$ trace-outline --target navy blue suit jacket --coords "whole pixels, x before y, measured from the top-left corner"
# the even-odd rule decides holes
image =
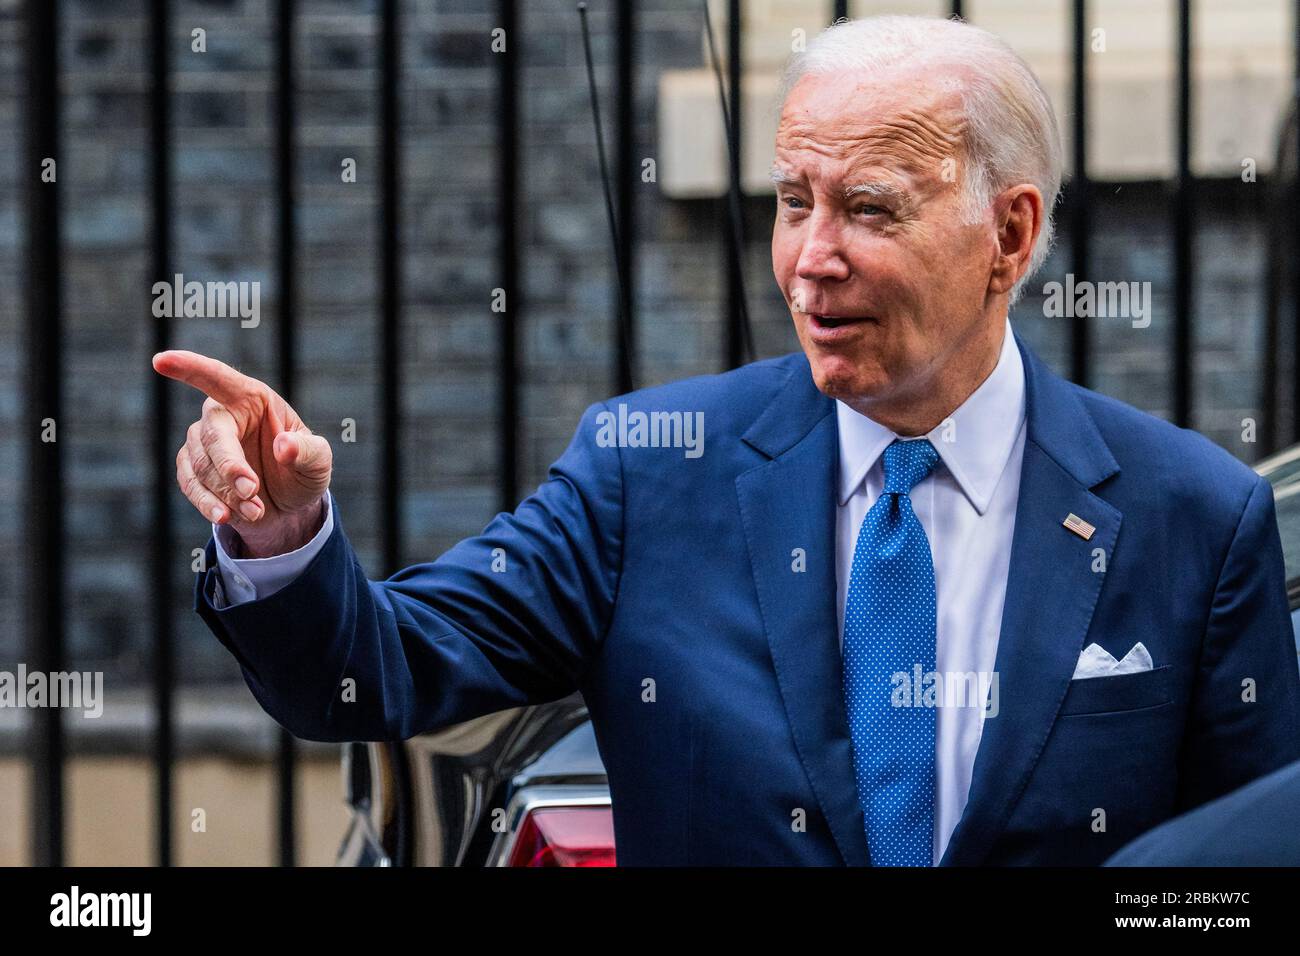
[[[796,353],[729,372],[644,390],[588,408],[570,445],[534,495],[440,557],[377,582],[366,579],[339,517],[328,541],[302,576],[271,597],[218,611],[211,603],[214,551],[196,584],[195,608],[239,662],[254,696],[272,717],[301,738],[332,741],[400,739],[498,710],[583,693],[607,770],[620,864],[868,864],[869,858],[843,701],[835,599],[835,513],[838,461],[835,404],[815,387],[805,355]],[[1028,424],[1006,599],[997,653],[1001,713],[985,723],[966,807],[942,859],[945,864],[1096,864],[1154,825],[1300,757],[1300,693],[1271,488],[1251,470],[1205,438],[1068,383],[1047,369],[1016,336],[1025,362]],[[688,459],[681,448],[620,448],[598,440],[599,414],[630,410],[704,413],[703,456]],[[1140,640],[1155,659],[1151,672],[1070,682],[1081,648],[1096,641],[1119,659]],[[1087,541],[1061,525],[1069,512],[1096,526]],[[343,702],[340,687],[355,680],[356,702]],[[1243,681],[1254,681],[1255,700],[1243,701]],[[495,549],[506,558],[506,571],[493,571]]]
[[[1105,863],[1109,866],[1300,866],[1300,760],[1160,826],[1138,838]]]

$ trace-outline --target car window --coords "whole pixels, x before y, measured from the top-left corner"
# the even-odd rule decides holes
[[[1274,490],[1279,529],[1283,549],[1288,587],[1300,577],[1300,480],[1296,480]]]
[[[1286,571],[1289,593],[1296,595],[1291,601],[1294,608],[1300,600],[1300,444],[1256,464],[1256,470],[1272,484]]]

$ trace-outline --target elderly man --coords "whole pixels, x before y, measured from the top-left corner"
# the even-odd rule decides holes
[[[296,735],[319,740],[399,739],[500,709],[583,693],[609,775],[619,860],[625,864],[1097,864],[1141,831],[1300,757],[1300,699],[1271,493],[1264,481],[1209,441],[1055,377],[1009,328],[1008,305],[1046,253],[1062,158],[1052,108],[1029,68],[996,37],[958,22],[885,17],[832,26],[790,62],[775,152],[774,268],[803,351],[716,376],[657,387],[591,406],[546,484],[441,559],[368,581],[344,533],[341,504],[328,494],[330,450],[271,389],[205,356],[161,352],[154,368],[209,395],[176,462],[184,494],[216,524],[195,608],[239,662],[258,702]],[[667,422],[702,421],[707,438],[694,456],[674,447]]]

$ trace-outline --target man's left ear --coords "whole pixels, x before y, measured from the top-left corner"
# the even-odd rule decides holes
[[[989,282],[989,291],[995,294],[1008,293],[1027,270],[1034,244],[1041,230],[1043,213],[1043,201],[1040,191],[1033,184],[1021,184],[1005,189],[994,202],[998,248]]]

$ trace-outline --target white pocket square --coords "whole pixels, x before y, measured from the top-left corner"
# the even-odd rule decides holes
[[[1138,641],[1122,660],[1117,661],[1112,655],[1099,645],[1095,643],[1090,644],[1081,652],[1072,679],[1076,680],[1107,676],[1113,676],[1153,670],[1153,662],[1149,651]]]

